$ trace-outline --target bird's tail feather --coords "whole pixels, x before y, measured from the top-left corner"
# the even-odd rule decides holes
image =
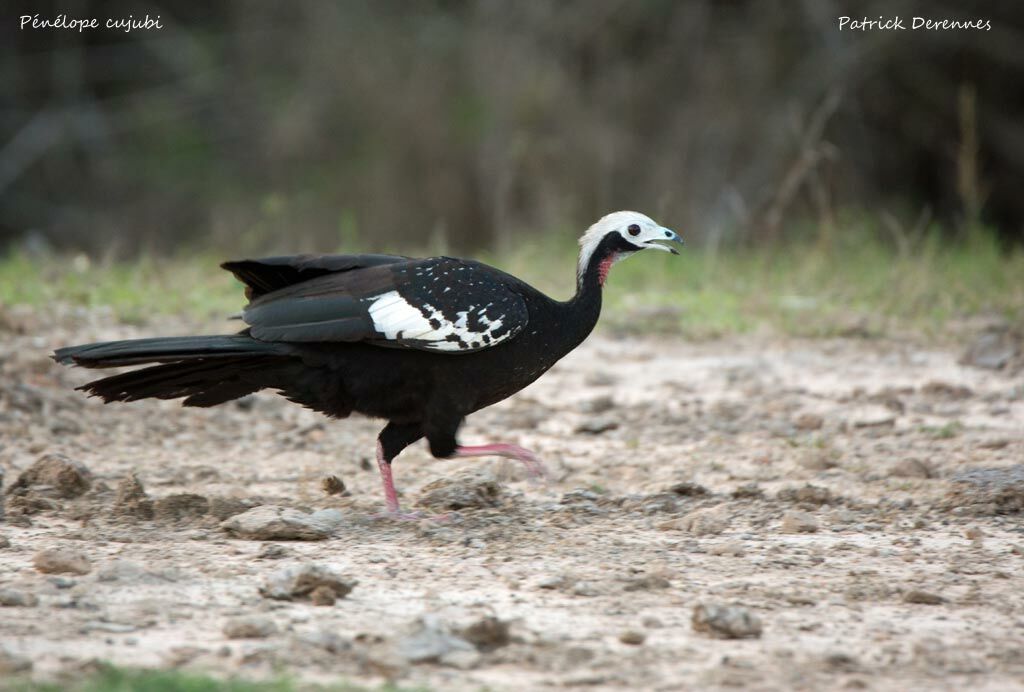
[[[175,362],[190,360],[280,353],[282,345],[257,340],[245,334],[230,335],[166,337],[94,343],[57,349],[52,357],[58,362],[67,365],[73,364],[90,368],[107,368],[148,363]]]
[[[62,364],[75,364],[90,368],[103,368],[153,363],[157,365],[93,381],[78,388],[106,401],[132,401],[145,398],[173,399],[185,397],[184,405],[208,407],[243,396],[274,384],[272,377],[276,370],[291,359],[282,349],[282,345],[258,341],[246,335],[227,336],[175,337],[99,343],[58,349],[53,358]]]

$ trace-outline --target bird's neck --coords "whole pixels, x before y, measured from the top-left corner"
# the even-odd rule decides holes
[[[570,339],[573,348],[580,343],[590,334],[597,322],[601,312],[603,287],[612,265],[621,253],[613,239],[605,239],[589,252],[585,250],[581,253],[577,274],[577,286],[575,295],[569,300],[561,304],[567,315],[563,323],[565,329],[571,332]]]

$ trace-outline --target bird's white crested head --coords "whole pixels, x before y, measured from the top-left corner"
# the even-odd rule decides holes
[[[604,216],[590,227],[579,239],[580,251],[578,270],[578,278],[582,278],[592,260],[607,262],[602,268],[600,278],[602,285],[610,265],[643,249],[655,249],[678,254],[675,249],[663,244],[665,241],[682,243],[681,238],[674,232],[661,226],[647,216],[638,212],[628,211],[617,211]],[[595,254],[605,240],[603,256],[595,259]]]

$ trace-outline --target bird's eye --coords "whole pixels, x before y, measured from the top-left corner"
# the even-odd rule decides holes
[[[639,235],[641,230],[638,224],[631,224],[627,229],[630,235],[635,236]]]

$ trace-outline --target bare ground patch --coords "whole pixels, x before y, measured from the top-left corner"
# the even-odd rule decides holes
[[[437,462],[419,445],[399,457],[394,472],[407,506],[431,497],[458,498],[450,522],[393,524],[370,519],[382,504],[372,456],[378,421],[331,422],[268,394],[205,411],[159,402],[104,406],[71,390],[92,373],[59,368],[45,358],[50,348],[72,342],[139,335],[99,313],[77,311],[3,339],[0,404],[6,516],[0,524],[0,648],[30,661],[39,680],[74,675],[95,658],[125,665],[192,668],[259,677],[284,669],[305,680],[398,681],[441,689],[584,687],[599,689],[672,689],[695,687],[930,689],[946,686],[1004,690],[1024,687],[1024,531],[1021,520],[1024,450],[1024,379],[957,363],[960,353],[903,341],[734,339],[694,345],[677,340],[594,338],[521,395],[472,417],[462,434],[465,442],[501,439],[536,449],[552,473],[547,486],[531,486],[517,466],[502,460]],[[274,515],[327,525],[320,540],[249,540],[224,531],[223,523],[272,505]],[[293,583],[304,568],[323,580],[282,598],[271,587]],[[43,456],[68,460],[72,467],[47,466],[18,485],[18,478]],[[70,572],[38,569],[43,550],[78,567]]]

